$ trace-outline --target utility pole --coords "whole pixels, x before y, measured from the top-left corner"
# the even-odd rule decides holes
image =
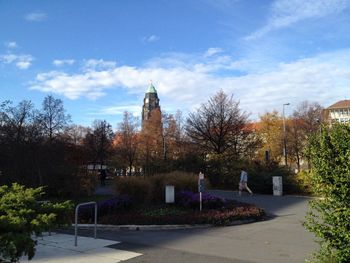
[[[291,103],[287,103],[283,104],[283,131],[284,135],[283,133],[284,139],[284,152],[285,164],[287,167],[287,147],[286,132],[285,115],[285,106],[291,105],[289,104]]]

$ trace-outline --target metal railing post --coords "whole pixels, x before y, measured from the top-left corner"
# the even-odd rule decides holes
[[[93,204],[94,204],[94,237],[96,240],[97,234],[97,203],[95,202],[87,202],[85,203],[81,203],[76,206],[75,213],[75,246],[77,246],[78,227],[78,216],[79,208],[82,206]]]
[[[94,220],[95,218],[94,222],[95,220],[94,233],[94,239],[98,238],[97,237],[97,204],[95,201],[95,216]]]

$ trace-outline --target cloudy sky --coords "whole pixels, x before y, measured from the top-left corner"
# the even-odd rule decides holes
[[[125,1],[99,0],[23,1],[0,1],[0,100],[11,100],[15,103],[28,98],[39,108],[44,97],[50,94],[63,100],[67,112],[72,115],[74,123],[90,125],[94,119],[105,119],[115,126],[121,119],[122,113],[127,110],[139,116],[145,91],[151,80],[157,89],[163,111],[172,113],[179,109],[185,114],[199,106],[220,89],[234,96],[240,103],[242,110],[249,112],[251,120],[258,119],[259,115],[274,109],[281,111],[283,103],[292,103],[286,110],[289,115],[302,100],[316,101],[325,107],[339,100],[350,99],[350,0],[153,0],[131,0]]]

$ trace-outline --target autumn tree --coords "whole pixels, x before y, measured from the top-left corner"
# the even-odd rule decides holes
[[[152,111],[148,120],[144,120],[142,124],[142,129],[140,135],[140,160],[144,168],[144,172],[147,174],[153,174],[156,167],[164,158],[164,148],[163,133],[162,118],[161,113],[159,109],[156,109]]]
[[[164,147],[164,159],[171,160],[175,160],[183,157],[184,149],[184,130],[182,114],[180,111],[177,111],[175,115],[171,114],[163,114],[163,125]]]
[[[259,128],[257,132],[261,140],[262,144],[261,151],[262,149],[261,156],[264,156],[266,151],[268,151],[270,161],[280,162],[283,152],[283,131],[282,118],[277,111],[271,111],[273,112],[268,112],[260,116]]]
[[[138,119],[132,116],[132,114],[126,111],[124,113],[123,122],[119,123],[118,128],[114,141],[114,145],[116,150],[116,154],[119,156],[118,160],[121,160],[124,165],[128,167],[129,171],[129,175],[131,175],[133,166],[134,166],[136,160],[139,143],[139,130],[138,132],[139,123]]]
[[[306,146],[306,141],[305,124],[302,119],[300,119],[294,116],[293,116],[287,120],[287,124],[286,124],[288,128],[287,137],[287,142],[288,156],[291,161],[296,163],[298,171],[300,171],[301,161],[304,155],[303,152]]]

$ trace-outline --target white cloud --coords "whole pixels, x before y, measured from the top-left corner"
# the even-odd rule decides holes
[[[323,17],[343,11],[350,6],[350,1],[348,0],[281,0],[275,0],[271,7],[270,11],[270,15],[267,24],[263,27],[245,38],[246,40],[250,40],[259,38],[271,31],[286,27],[309,18],[318,18]]]
[[[11,42],[6,42],[5,45],[7,48],[12,49],[18,48],[18,46],[16,42],[14,41],[9,41]]]
[[[221,48],[216,47],[214,48],[209,48],[204,55],[205,57],[209,57],[219,53],[222,53],[223,51],[223,49]]]
[[[39,22],[43,21],[47,19],[47,14],[42,12],[33,12],[28,14],[24,16],[25,20],[33,22]]]
[[[13,54],[6,54],[4,55],[0,55],[0,63],[7,64],[12,64],[16,65],[17,68],[22,69],[27,69],[31,66],[32,62],[34,59],[31,55],[25,54],[19,54],[21,55]]]
[[[136,104],[120,105],[118,105],[105,107],[101,109],[98,113],[95,113],[95,115],[110,115],[114,116],[117,115],[121,115],[126,111],[127,111],[133,114],[133,116],[138,117],[141,115],[142,107],[140,104],[140,103]]]
[[[172,68],[165,56],[166,66],[162,66],[161,59],[158,59],[158,63],[148,64],[142,67],[136,67],[125,65],[86,71],[81,71],[71,75],[61,71],[55,71],[38,74],[36,79],[31,85],[31,89],[63,95],[71,99],[77,99],[81,97],[92,99],[97,99],[105,95],[109,89],[123,88],[134,94],[143,95],[147,87],[147,83],[152,79],[158,91],[162,106],[173,109],[191,110],[197,107],[220,89],[228,93],[232,93],[240,100],[242,108],[251,113],[254,118],[266,110],[279,109],[283,103],[288,102],[295,104],[305,99],[317,101],[326,105],[347,95],[347,91],[350,84],[350,65],[343,61],[350,61],[350,48],[337,52],[327,53],[318,56],[280,65],[273,70],[257,73],[236,74],[235,69],[240,66],[231,57],[223,56],[215,60],[203,60],[203,55],[198,56],[199,63],[194,59],[189,61],[184,54],[176,61],[173,54],[170,60],[174,63]],[[124,111],[124,106],[104,109],[106,113],[119,112]],[[231,72],[222,76],[216,72],[218,68]]]
[[[145,37],[144,36],[143,41],[146,42],[150,43],[158,41],[160,38],[160,37],[156,35],[153,35]]]
[[[84,61],[83,66],[84,70],[89,71],[102,70],[114,68],[116,67],[116,62],[114,61],[106,61],[102,59],[96,60],[98,59],[91,59]]]
[[[26,69],[30,67],[31,66],[31,62],[29,61],[18,61],[16,64],[16,66],[20,69]]]
[[[76,62],[75,61],[74,59],[65,59],[63,60],[55,60],[51,63],[54,65],[59,67],[60,66],[68,65],[72,65]]]

